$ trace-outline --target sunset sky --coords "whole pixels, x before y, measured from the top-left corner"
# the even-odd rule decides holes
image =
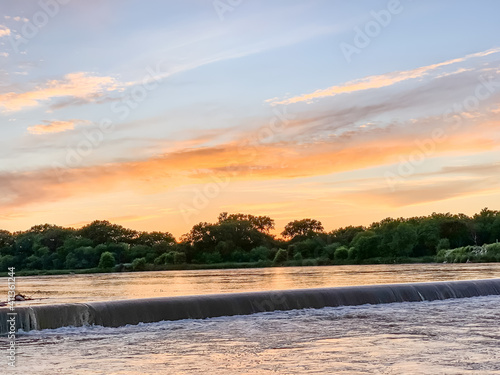
[[[274,217],[278,233],[289,220],[309,217],[320,220],[327,230],[348,225],[366,225],[387,217],[406,217],[441,212],[474,214],[483,208],[500,209],[500,1],[322,1],[190,0],[186,1],[90,0],[3,1],[0,19],[0,228],[14,231],[45,223],[78,227],[96,219],[105,219],[134,229],[169,231],[179,237],[200,221],[214,222],[222,210]]]

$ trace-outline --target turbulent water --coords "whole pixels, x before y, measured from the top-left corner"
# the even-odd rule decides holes
[[[144,324],[117,328],[87,327],[37,331],[22,334],[18,339],[19,350],[17,368],[9,373],[22,374],[182,374],[431,374],[500,374],[500,295],[441,301],[300,310],[255,314],[255,315]]]

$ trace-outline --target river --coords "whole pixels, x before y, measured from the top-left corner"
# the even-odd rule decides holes
[[[58,328],[53,330],[22,332],[18,333],[16,367],[7,369],[5,357],[2,374],[118,374],[122,375],[155,374],[420,374],[500,374],[500,328],[500,296],[479,297],[447,300],[268,312],[250,315],[152,323],[114,328],[95,326]],[[120,274],[76,275],[18,278],[17,283],[20,292],[36,297],[47,297],[35,303],[74,302],[197,294],[395,283],[493,278],[500,278],[500,264],[419,264],[413,265],[341,266],[320,267],[151,272]]]
[[[70,303],[124,299],[224,293],[276,290],[380,284],[496,278],[500,278],[500,263],[469,263],[467,264],[417,264],[324,266],[312,267],[281,267],[219,270],[201,270],[146,272],[77,275],[16,277],[16,291],[36,299],[18,305],[39,304]],[[0,278],[0,296],[7,296],[7,278]]]

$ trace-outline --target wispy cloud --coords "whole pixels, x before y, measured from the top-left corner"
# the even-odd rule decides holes
[[[200,67],[216,63],[245,57],[265,52],[271,50],[299,43],[309,39],[334,32],[338,28],[334,27],[313,27],[306,29],[300,29],[288,34],[268,37],[265,41],[256,42],[252,43],[199,56],[181,64],[169,64],[165,61],[158,64],[160,72],[153,77],[149,77],[149,81],[168,78],[175,75],[199,68]],[[142,77],[141,80],[128,82],[124,85],[132,86],[144,84],[145,80]]]
[[[0,95],[0,105],[7,111],[18,111],[25,108],[34,107],[45,101],[55,98],[62,97],[70,97],[78,99],[88,99],[94,97],[101,97],[105,92],[112,91],[118,88],[116,81],[113,77],[105,76],[97,76],[84,72],[66,74],[62,80],[50,80],[32,90],[26,91],[20,93],[14,92],[10,92]]]
[[[154,73],[135,81],[121,82],[110,76],[100,76],[87,72],[76,72],[67,74],[61,79],[50,80],[39,85],[32,89],[21,92],[10,92],[0,95],[0,106],[6,111],[17,111],[27,108],[34,107],[51,100],[58,99],[50,104],[50,109],[59,109],[71,105],[85,104],[92,102],[101,103],[116,99],[105,96],[112,91],[125,90],[126,88],[144,84],[153,81],[157,81],[207,65],[229,60],[236,59],[297,43],[323,34],[332,32],[332,28],[319,27],[311,30],[300,30],[298,34],[280,36],[261,42],[225,50],[193,58],[181,64],[170,64],[165,61],[161,61],[151,68]],[[0,38],[3,32],[10,34],[10,29],[0,27]]]
[[[395,208],[441,201],[451,199],[468,196],[495,194],[500,193],[500,184],[496,176],[483,176],[479,177],[468,177],[458,180],[454,179],[431,181],[433,180],[411,182],[399,188],[397,192],[391,192],[386,189],[376,187],[368,190],[352,191],[344,194],[340,194],[340,198],[351,202],[355,202],[359,205],[370,207],[377,206]]]
[[[62,180],[56,178],[57,171],[47,169],[25,173],[11,173],[0,176],[1,207],[12,208],[31,204],[35,202],[59,200],[70,197],[127,190],[136,191],[138,195],[162,193],[183,185],[209,183],[215,175],[235,181],[259,181],[310,177],[393,164],[398,161],[399,156],[414,153],[416,146],[412,143],[416,136],[403,126],[384,129],[359,130],[344,137],[328,139],[302,144],[293,141],[251,146],[235,142],[216,146],[181,150],[143,160],[102,165],[62,171]],[[496,129],[491,129],[491,134],[469,127],[460,132],[450,132],[448,138],[436,146],[433,157],[448,155],[465,155],[499,149],[493,135]],[[385,193],[381,192],[385,199],[396,199]]]
[[[12,16],[6,15],[5,14],[4,19],[8,20],[12,20],[18,22],[29,22],[29,19],[25,17],[17,16]]]
[[[500,52],[500,48],[495,48],[485,51],[468,55],[464,57],[450,60],[410,70],[393,72],[379,75],[374,75],[351,81],[324,89],[317,90],[311,93],[305,94],[287,99],[281,100],[275,98],[266,100],[274,106],[280,104],[284,105],[302,102],[309,102],[316,99],[335,96],[340,94],[351,93],[371,89],[375,89],[390,86],[407,80],[421,78],[442,67],[451,65],[463,62],[469,59],[481,57]],[[462,72],[466,70],[460,70],[453,73]]]
[[[89,124],[89,121],[72,119],[70,120],[66,120],[60,121],[56,120],[50,121],[45,120],[43,124],[38,124],[28,128],[28,133],[36,135],[41,135],[51,133],[58,133],[74,129],[76,125],[81,124]]]

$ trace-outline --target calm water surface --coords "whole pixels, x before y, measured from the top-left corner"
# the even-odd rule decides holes
[[[342,286],[397,283],[494,278],[500,278],[500,263],[478,264],[435,264],[336,266],[268,268],[212,270],[174,271],[52,276],[20,277],[16,278],[17,292],[25,294],[38,300],[21,303],[17,305],[51,303],[101,301],[123,299],[240,292]],[[6,300],[7,292],[7,279],[3,277],[0,281],[0,301]]]

